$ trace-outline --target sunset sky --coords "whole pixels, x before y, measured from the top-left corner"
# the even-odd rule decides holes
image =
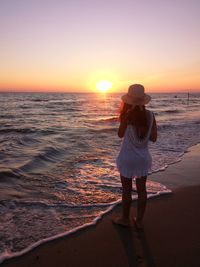
[[[97,83],[104,80],[113,83],[112,92],[123,91],[131,83],[142,83],[148,92],[159,91],[200,91],[200,0],[139,0],[25,0],[0,0],[0,91],[63,91],[80,92],[95,91]]]

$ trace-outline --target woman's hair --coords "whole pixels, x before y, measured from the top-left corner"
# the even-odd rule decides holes
[[[147,113],[145,109],[145,106],[142,106],[142,110],[140,106],[135,106],[133,109],[131,105],[124,103],[123,103],[121,108],[120,115],[120,120],[122,120],[126,115],[127,119],[127,123],[135,126],[137,135],[140,139],[144,138],[148,130],[148,126]]]

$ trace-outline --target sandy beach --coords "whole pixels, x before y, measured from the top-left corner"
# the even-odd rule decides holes
[[[120,211],[120,205],[106,215],[94,226],[88,227],[68,236],[47,243],[39,246],[32,251],[20,257],[5,261],[1,266],[19,267],[28,266],[44,266],[71,267],[88,266],[121,267],[136,266],[177,267],[195,267],[200,266],[200,230],[199,226],[200,222],[200,215],[198,205],[200,202],[200,182],[199,178],[200,154],[200,145],[196,145],[185,154],[182,161],[168,167],[166,171],[153,174],[149,179],[161,182],[173,190],[173,194],[162,196],[157,198],[149,199],[145,217],[145,227],[143,232],[138,232],[134,227],[128,228],[113,225],[111,221],[112,217]],[[135,205],[133,201],[132,213],[134,213]],[[181,181],[182,187],[178,187]]]

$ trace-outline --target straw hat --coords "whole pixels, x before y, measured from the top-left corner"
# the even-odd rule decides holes
[[[133,106],[139,105],[140,106],[146,105],[146,104],[150,102],[151,98],[149,95],[145,94],[145,90],[143,86],[139,84],[132,84],[128,89],[128,93],[122,96],[121,98],[124,102]]]

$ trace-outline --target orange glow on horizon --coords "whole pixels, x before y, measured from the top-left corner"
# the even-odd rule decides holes
[[[24,77],[21,75],[4,75],[4,79],[0,79],[0,91],[14,91],[18,92],[22,91],[33,92],[96,92],[98,88],[100,91],[104,91],[108,90],[109,93],[126,92],[130,84],[136,83],[140,83],[144,85],[146,92],[200,92],[200,78],[198,77],[185,77],[174,77],[174,75],[158,76],[142,76],[137,79],[128,79],[127,75],[124,80],[116,73],[114,73],[108,71],[101,71],[94,73],[89,73],[86,77],[80,76],[80,78],[74,78],[72,77],[70,81],[63,75],[57,76],[51,75],[39,76],[35,75],[35,79],[33,79],[33,74],[28,74]],[[101,90],[97,84],[100,82],[103,82]],[[102,89],[106,83],[107,89]],[[10,82],[7,81],[10,76]],[[104,80],[101,78],[104,77]]]
[[[62,92],[81,93],[88,92],[93,93],[97,92],[97,88],[93,86],[93,89],[86,87],[77,86],[71,85],[64,86],[42,85],[35,86],[31,85],[8,85],[0,84],[0,92]],[[145,87],[145,91],[150,93],[154,93],[179,92],[195,92],[200,93],[200,86],[198,87],[186,85],[184,86],[161,86],[155,85],[157,86],[149,86],[146,84],[141,82]],[[133,83],[130,83],[125,86],[119,86],[116,90],[116,88],[113,84],[112,90],[105,90],[104,92],[113,93],[121,93],[126,92],[128,87],[128,86]],[[99,90],[101,91],[103,92],[103,90]]]

